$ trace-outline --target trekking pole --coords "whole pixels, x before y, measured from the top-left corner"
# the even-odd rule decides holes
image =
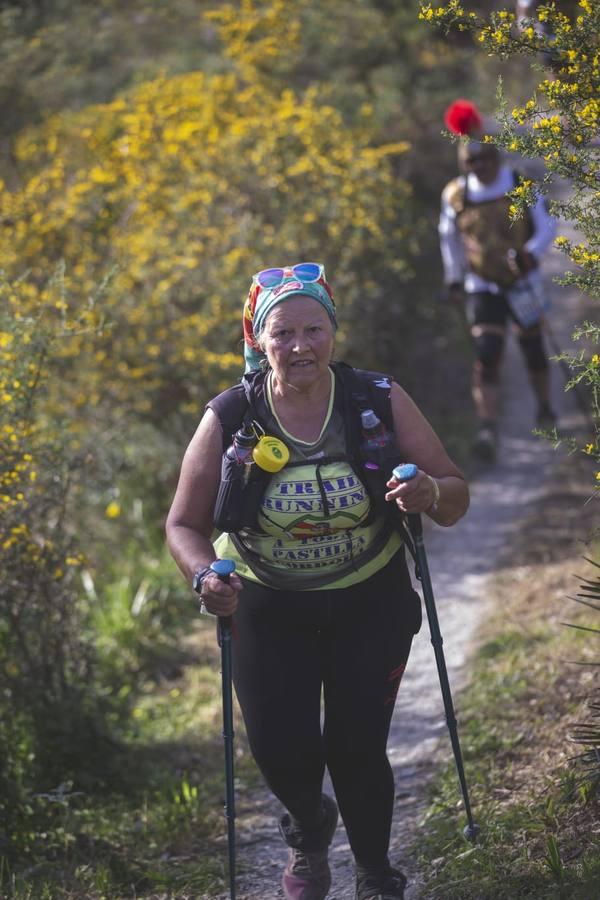
[[[223,729],[225,760],[226,794],[225,814],[227,821],[230,895],[231,900],[236,899],[235,873],[235,809],[233,744],[234,740],[232,686],[231,641],[232,633],[232,616],[222,616],[217,619],[217,638],[221,653]],[[235,570],[235,564],[232,560],[220,559],[212,563],[210,567],[223,582],[228,582],[230,576]]]
[[[416,566],[416,576],[421,581],[424,601],[428,619],[432,645],[433,645],[445,711],[445,715],[449,732],[468,823],[462,832],[469,841],[475,841],[480,829],[473,819],[465,775],[454,709],[443,650],[443,640],[439,625],[424,543],[421,516],[417,513],[408,513],[407,518],[410,531],[414,544],[414,554]],[[413,464],[403,464],[393,469],[393,475],[400,482],[409,481],[417,475],[419,469]]]

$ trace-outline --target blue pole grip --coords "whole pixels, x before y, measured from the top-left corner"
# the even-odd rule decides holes
[[[235,571],[236,567],[234,561],[229,559],[217,559],[210,565],[210,569],[218,576],[221,581],[227,583],[231,574]],[[232,616],[219,616],[217,624],[217,638],[219,646],[222,646],[224,641],[229,641],[231,637],[231,630]]]
[[[416,477],[419,471],[417,466],[411,463],[407,463],[396,466],[393,470],[392,474],[400,483],[409,481]],[[422,535],[422,525],[420,513],[408,513],[407,517],[411,533],[415,542],[418,542]]]
[[[210,569],[218,576],[221,581],[227,582],[230,576],[236,569],[235,563],[233,560],[225,559],[217,559],[210,565]]]
[[[415,464],[409,463],[396,466],[393,470],[392,474],[398,481],[403,482],[411,480],[417,476],[418,472],[418,468]]]

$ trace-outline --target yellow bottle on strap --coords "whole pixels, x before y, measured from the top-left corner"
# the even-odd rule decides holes
[[[263,435],[259,439],[252,452],[252,456],[256,464],[262,469],[273,473],[278,471],[284,467],[289,459],[289,451],[286,445],[282,441],[275,437],[267,435]]]

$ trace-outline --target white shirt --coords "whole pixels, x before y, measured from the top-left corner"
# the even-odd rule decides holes
[[[487,281],[468,270],[465,257],[463,239],[458,226],[456,211],[443,195],[439,226],[440,246],[444,272],[444,280],[446,284],[463,283],[467,293],[480,292],[500,293],[501,289],[497,284]],[[551,243],[556,233],[556,222],[547,211],[543,198],[538,197],[536,203],[529,208],[534,233],[525,244],[525,249],[538,260]],[[467,193],[471,204],[497,199],[504,196],[514,189],[513,168],[502,164],[496,179],[490,184],[483,184],[472,171],[466,175]],[[539,270],[535,270],[528,277],[539,278]]]

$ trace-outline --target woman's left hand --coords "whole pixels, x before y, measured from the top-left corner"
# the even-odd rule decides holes
[[[409,481],[399,482],[393,475],[387,482],[388,492],[385,496],[386,501],[395,502],[402,513],[420,513],[428,511],[436,501],[437,495],[432,477],[419,469],[417,475]]]

